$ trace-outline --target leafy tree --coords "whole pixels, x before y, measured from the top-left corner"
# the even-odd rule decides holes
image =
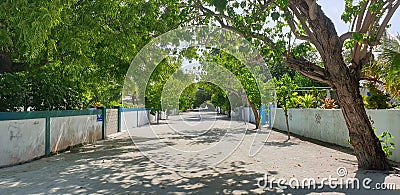
[[[195,100],[193,104],[194,109],[195,108],[199,108],[201,104],[207,101],[207,100],[211,100],[211,95],[207,92],[209,91],[203,90],[205,89],[198,88],[196,93]]]
[[[196,99],[195,100],[196,96],[197,88],[196,84],[192,84],[190,85],[184,89],[180,96],[179,101],[179,110],[184,111],[190,108],[193,108],[193,105]]]
[[[239,101],[241,100],[233,100],[232,103],[229,101],[228,94],[229,92],[220,88],[220,87],[215,84],[208,82],[200,82],[199,85],[200,86],[211,94],[211,98],[210,102],[216,107],[219,107],[228,112],[228,116],[230,117],[232,107],[233,108],[238,106],[240,105],[236,104],[234,103]],[[230,96],[231,98],[237,96]]]
[[[322,83],[317,82],[306,77],[305,77],[298,72],[295,72],[294,76],[292,77],[291,77],[296,84],[300,87],[326,87],[328,86]]]
[[[175,76],[171,76],[163,87],[162,90],[162,109],[165,110],[171,110],[175,109],[183,111],[191,107],[193,103],[192,100],[191,96],[195,94],[195,90],[194,92],[195,87],[193,86],[186,86],[186,82],[183,81],[173,77]],[[183,103],[184,99],[181,99],[186,96],[187,94],[190,99],[188,99],[187,103]],[[192,79],[187,83],[190,83],[194,80]],[[181,93],[180,97],[176,97]],[[182,71],[177,71],[180,72]]]
[[[32,71],[15,73],[15,74],[8,73],[0,75],[0,84],[3,88],[0,93],[0,111],[26,111],[28,108],[35,111],[40,110],[54,110],[75,109],[79,109],[88,107],[89,101],[86,94],[87,90],[83,82],[80,82],[79,78],[74,77],[74,74],[68,71],[63,67],[55,65],[57,66],[45,66]]]
[[[86,67],[95,66],[105,67],[101,71],[112,71],[122,73],[126,72],[130,62],[136,52],[153,37],[170,30],[171,26],[176,26],[188,13],[178,12],[179,6],[176,2],[160,1],[147,1],[125,0],[109,1],[105,0],[91,1],[80,1],[76,0],[68,1],[40,1],[14,0],[5,0],[0,3],[0,34],[2,38],[0,44],[1,63],[0,72],[13,72],[27,69],[31,67],[38,67],[60,61],[64,65],[74,65],[79,64]]]
[[[363,66],[371,59],[373,48],[377,46],[391,18],[400,5],[400,1],[378,0],[369,0],[359,1],[345,0],[345,11],[341,17],[343,21],[351,24],[350,31],[339,36],[331,20],[322,10],[317,1],[309,0],[277,0],[230,2],[221,0],[225,2],[206,1],[195,1],[191,6],[197,8],[200,17],[209,18],[222,27],[237,32],[253,42],[260,50],[267,60],[282,61],[288,66],[307,77],[330,86],[336,92],[340,106],[346,122],[354,151],[359,167],[367,169],[389,169],[387,158],[382,150],[380,142],[374,133],[368,119],[359,90],[359,83]],[[320,63],[316,63],[302,55],[303,51],[309,50],[310,45],[320,57]],[[344,47],[350,49],[349,61],[345,61],[343,51]],[[292,44],[292,39],[301,40],[306,44],[296,45]],[[289,27],[291,31],[286,31],[284,27]]]
[[[225,83],[225,89],[227,92],[227,94],[237,98],[234,99],[237,101],[231,101],[228,111],[237,106],[243,106],[246,104],[251,108],[255,118],[256,129],[260,129],[260,116],[258,111],[261,106],[262,99],[266,98],[268,94],[260,94],[259,87],[267,87],[265,86],[259,86],[259,83],[256,82],[255,76],[265,76],[261,69],[257,71],[260,75],[252,75],[249,69],[233,56],[221,50],[216,51],[214,50],[209,54],[207,55],[214,64],[205,65],[204,68],[208,75],[216,75],[212,78],[217,78],[221,81],[218,83]],[[215,64],[219,65],[230,72],[230,74],[220,74],[218,70],[216,69]]]
[[[389,107],[388,103],[389,94],[393,97],[399,96],[400,90],[400,48],[400,44],[399,37],[394,36],[388,33],[387,33],[382,42],[384,42],[378,48],[377,56],[363,67],[363,79],[367,81],[366,86],[368,90],[369,88],[370,96],[364,96],[364,103],[366,108],[379,109],[384,109]],[[377,88],[381,88],[384,87],[384,91]]]
[[[228,111],[228,115],[229,114],[231,110],[231,106],[228,98],[224,92],[224,91],[219,88],[218,89],[215,94],[214,92],[211,97],[211,103],[216,106],[222,108],[224,110]]]
[[[159,111],[163,109],[162,102],[162,97],[172,97],[176,95],[170,93],[176,90],[169,90],[167,94],[163,94],[163,90],[167,82],[173,75],[176,71],[180,74],[183,74],[180,68],[180,64],[181,65],[179,61],[176,62],[171,60],[170,58],[166,58],[158,65],[156,67],[152,73],[147,83],[145,95],[145,107],[153,109],[153,111],[157,110]],[[188,94],[188,90],[190,87],[185,89]]]
[[[288,117],[288,110],[291,108],[295,108],[297,105],[298,101],[297,96],[297,92],[293,91],[297,89],[298,86],[293,82],[289,75],[285,74],[280,80],[274,79],[275,84],[276,88],[276,100],[277,104],[281,106],[284,112],[286,124],[287,128],[288,140],[290,139],[290,131]]]
[[[79,102],[84,106],[74,104],[61,106],[66,109],[86,107],[97,102],[111,107],[111,102],[120,102],[122,85],[124,77],[132,59],[138,51],[154,37],[165,32],[182,22],[190,12],[179,12],[180,5],[170,1],[149,1],[123,0],[109,1],[105,0],[87,1],[76,0],[66,1],[38,1],[16,0],[5,0],[0,2],[0,74],[25,71],[14,76],[22,76],[39,78],[34,83],[41,91],[43,95],[38,94],[34,99],[36,109],[62,109],[58,104],[63,99],[72,99],[67,102]],[[0,96],[1,99],[8,98],[7,93],[20,94],[29,89],[20,89],[26,79],[21,78],[15,80],[14,89],[7,90],[1,86],[1,91],[6,90],[7,94]],[[26,107],[26,100],[24,104],[15,105],[6,108],[11,110],[17,107]],[[0,76],[4,78],[9,78],[12,76]],[[41,106],[40,102],[46,102]],[[50,106],[46,104],[57,104]],[[29,93],[25,95],[31,97]]]
[[[387,33],[383,40],[383,44],[378,48],[378,54],[376,58],[365,66],[363,70],[364,75],[366,80],[374,83],[377,85],[383,85],[386,91],[390,93],[393,97],[399,96],[400,92],[400,40],[400,36],[394,36],[388,33]]]
[[[384,78],[385,84],[386,89],[391,93],[391,95],[395,97],[400,95],[400,36],[398,35],[399,36],[386,37],[383,47],[383,49],[379,57],[381,57],[383,63],[386,65],[384,69],[386,74]]]

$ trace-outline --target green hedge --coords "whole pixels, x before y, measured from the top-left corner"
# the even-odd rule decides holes
[[[79,82],[75,82],[67,78],[61,76],[56,72],[50,73],[43,71],[36,72],[30,72],[14,73],[12,74],[8,73],[0,75],[0,84],[1,88],[0,93],[0,112],[11,111],[26,111],[29,106],[33,110],[60,110],[81,109],[87,100],[84,96],[84,92]]]

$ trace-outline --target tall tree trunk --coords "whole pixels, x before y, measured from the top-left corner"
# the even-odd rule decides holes
[[[0,73],[11,72],[12,72],[12,65],[11,54],[8,52],[6,52],[0,51]]]
[[[285,120],[287,128],[288,141],[289,139],[290,141],[290,131],[288,117],[288,111],[286,110],[284,110]]]
[[[254,104],[252,103],[250,103],[250,106],[254,115],[255,119],[256,130],[257,129],[261,128],[260,127],[260,117],[258,111],[258,110]]]
[[[288,66],[298,71],[309,78],[329,85],[336,91],[343,115],[349,132],[351,145],[354,147],[354,153],[358,160],[358,167],[366,169],[386,170],[390,168],[386,157],[368,119],[359,90],[359,82],[363,66],[371,60],[372,54],[372,47],[377,44],[383,31],[393,14],[400,4],[397,3],[393,6],[386,7],[388,13],[381,24],[374,19],[370,19],[369,15],[362,12],[357,16],[358,24],[350,31],[369,34],[367,39],[373,36],[376,41],[364,43],[354,43],[354,47],[351,51],[351,58],[348,64],[344,63],[343,48],[344,41],[352,37],[353,34],[349,32],[339,36],[333,23],[324,13],[319,5],[315,1],[297,0],[293,0],[288,3],[290,9],[302,23],[303,28],[309,42],[313,44],[321,56],[324,66],[323,68],[301,57],[296,59],[289,55],[286,62]],[[374,4],[367,3],[365,9],[369,10]],[[371,31],[371,28],[380,26],[378,31]],[[291,30],[295,30],[293,22],[290,26]],[[383,10],[384,14],[387,11]]]
[[[3,73],[12,73],[26,70],[29,67],[25,64],[21,63],[16,63],[12,62],[12,56],[11,52],[0,51],[0,74]]]
[[[354,147],[354,153],[357,158],[359,167],[364,169],[385,170],[390,169],[386,156],[382,149],[381,144],[374,132],[363,104],[363,100],[359,90],[359,83],[357,79],[352,78],[348,78],[335,85],[339,103],[349,132],[350,140],[351,145]]]

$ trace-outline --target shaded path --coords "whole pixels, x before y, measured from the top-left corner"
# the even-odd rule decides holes
[[[176,193],[197,194],[225,194],[282,193],[290,193],[301,194],[314,191],[307,189],[284,189],[270,188],[262,189],[257,186],[258,179],[263,178],[265,174],[275,178],[295,178],[299,179],[313,177],[318,181],[322,178],[337,177],[336,171],[338,167],[345,167],[349,174],[343,178],[354,177],[361,179],[368,177],[372,178],[374,182],[396,183],[398,188],[400,187],[400,177],[396,174],[375,173],[368,171],[357,170],[355,157],[331,148],[325,147],[295,138],[285,143],[286,136],[278,132],[272,132],[270,138],[259,154],[254,157],[249,157],[248,152],[254,134],[250,131],[246,134],[243,142],[236,151],[221,163],[203,170],[194,172],[174,171],[162,167],[152,162],[139,151],[137,147],[133,145],[128,133],[121,133],[112,135],[109,140],[97,142],[95,146],[89,145],[47,158],[43,158],[26,164],[0,169],[0,194],[19,194],[36,193],[40,194],[57,193],[74,193],[123,194],[172,194]],[[192,144],[197,147],[219,141],[218,136],[215,132],[210,132],[211,139],[206,136],[190,139],[180,138],[168,133],[161,139],[168,139],[170,145],[184,147]],[[318,192],[347,192],[341,184],[335,189],[331,189],[325,184]],[[151,144],[153,140],[143,135],[135,137],[136,142]],[[167,124],[156,125],[160,131],[167,131]],[[377,190],[363,190],[364,193],[377,194]],[[395,194],[399,191],[379,191],[379,193]],[[161,148],[154,147],[154,153],[161,152]],[[187,115],[195,121],[195,116],[191,116]],[[272,187],[277,187],[276,180]],[[140,128],[135,130],[140,132]]]

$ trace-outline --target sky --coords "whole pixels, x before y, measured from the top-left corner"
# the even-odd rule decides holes
[[[344,7],[344,2],[346,1],[340,0],[318,0],[318,4],[321,5],[322,9],[326,14],[327,16],[331,18],[332,22],[334,23],[338,33],[341,34],[348,31],[349,29],[349,25],[345,23],[341,20],[341,14],[343,13]],[[395,35],[400,34],[400,9],[397,9],[397,10],[393,16],[389,23],[393,25],[388,29],[391,33]]]

